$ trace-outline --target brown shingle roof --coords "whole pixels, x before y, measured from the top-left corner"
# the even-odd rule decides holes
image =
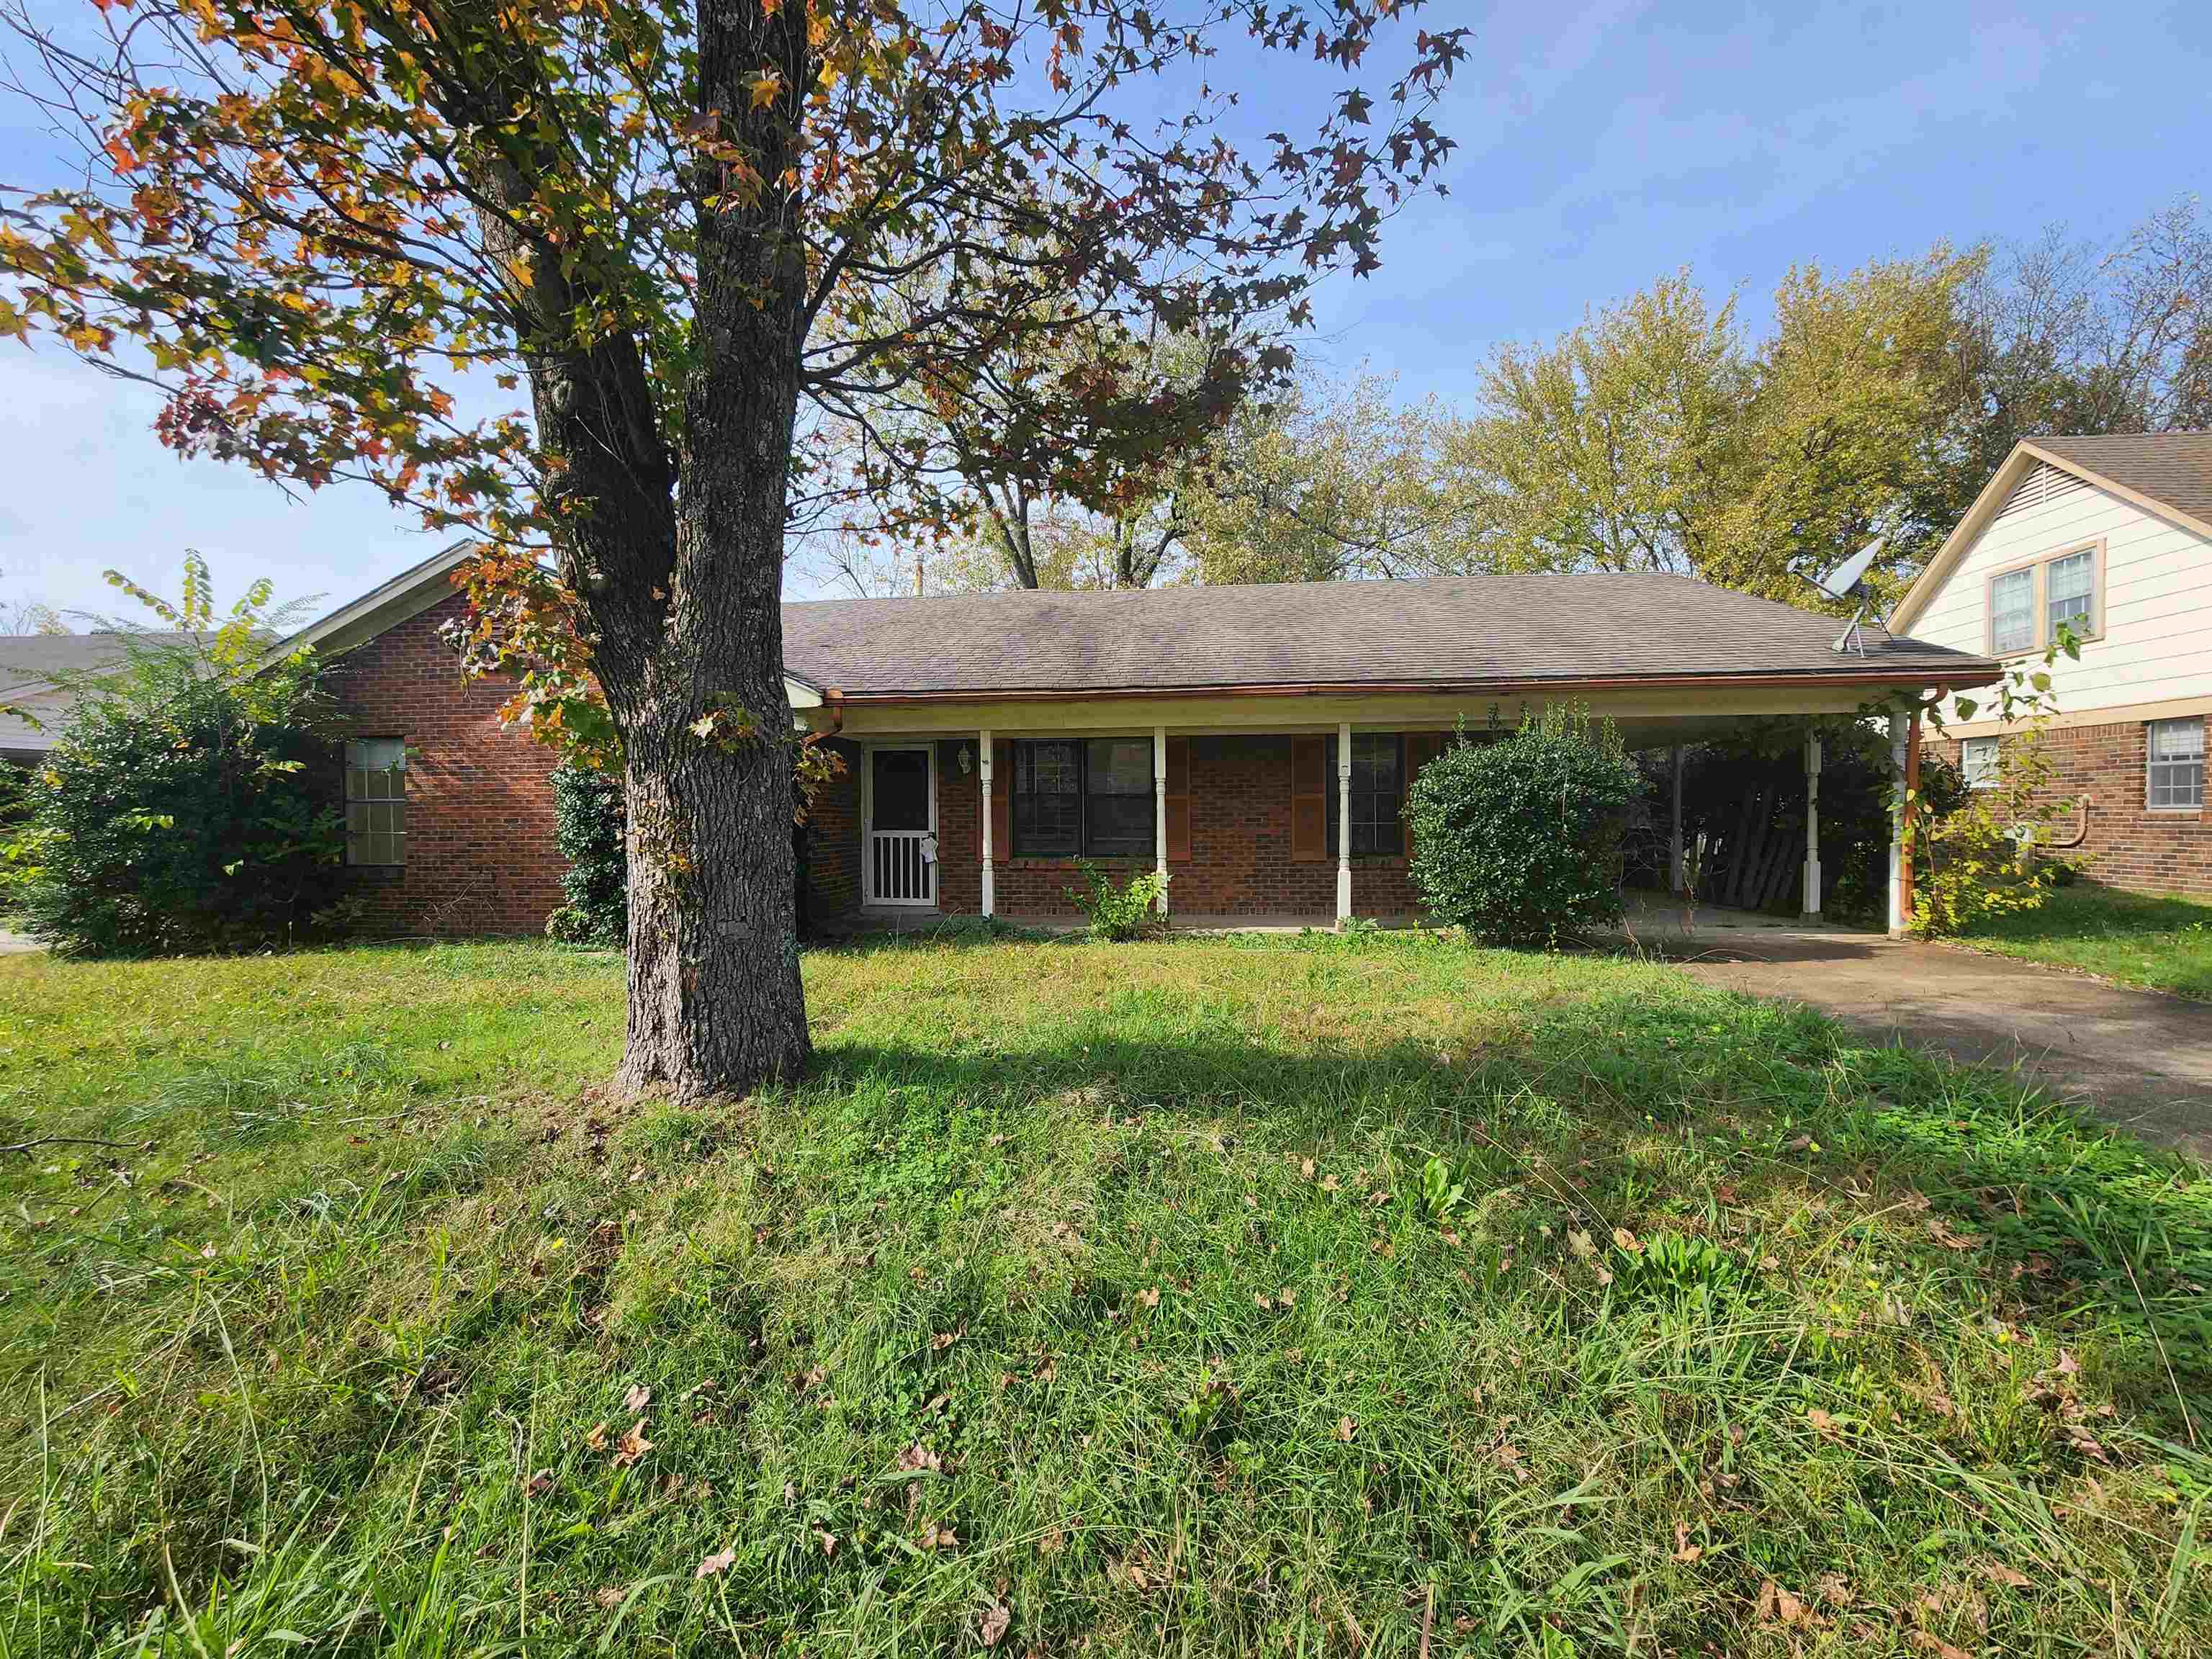
[[[1137,592],[1008,592],[911,599],[798,602],[783,606],[786,670],[811,684],[854,696],[1094,692],[1363,684],[1480,687],[1700,677],[1720,680],[1856,674],[1977,683],[1996,678],[1997,667],[1980,658],[1869,628],[1867,659],[1837,653],[1838,619],[1674,575],[1529,574],[1431,580],[1182,587]]]
[[[2212,432],[2198,431],[2149,434],[2069,435],[2029,439],[2035,447],[2204,523],[2212,523]]]

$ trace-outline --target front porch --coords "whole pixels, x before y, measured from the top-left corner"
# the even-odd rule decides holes
[[[1103,698],[1034,708],[993,707],[990,722],[946,730],[966,709],[840,708],[826,738],[846,761],[846,773],[823,793],[809,834],[811,909],[823,926],[842,930],[928,927],[944,918],[975,915],[1051,930],[1083,925],[1076,895],[1087,865],[1120,885],[1149,872],[1166,878],[1164,909],[1176,930],[1330,928],[1359,917],[1386,926],[1419,925],[1401,807],[1409,782],[1457,730],[1517,724],[1522,707],[1424,696],[1358,699],[1297,698],[1297,714],[1358,714],[1327,723],[1289,720],[1285,698],[1214,699],[1140,726],[1153,708]],[[1671,702],[1588,699],[1615,720],[1630,748],[1674,750],[1677,773],[1668,866],[1678,887],[1682,870],[1679,759],[1681,744],[1727,735],[1747,720],[1795,715],[1806,720],[1807,814],[1802,873],[1805,915],[1818,919],[1821,882],[1818,854],[1820,747],[1810,721],[1862,707],[1863,690],[1807,687],[1788,695],[1680,691]],[[1905,767],[1903,722],[1892,725],[1898,765]]]

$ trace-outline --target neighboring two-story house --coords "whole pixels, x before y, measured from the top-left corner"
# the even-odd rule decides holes
[[[2060,656],[2051,671],[2056,708],[2043,739],[2059,788],[2076,806],[2057,839],[2090,858],[2090,874],[2108,884],[2147,892],[2212,895],[2212,822],[2204,811],[2205,737],[2212,710],[2212,432],[2037,439],[2019,443],[1889,619],[1893,632],[2039,669],[2062,620],[2083,640],[2078,661]],[[1942,745],[1973,784],[1992,781],[2010,727],[1987,717],[1990,699],[1983,697],[1978,720],[1950,726]]]

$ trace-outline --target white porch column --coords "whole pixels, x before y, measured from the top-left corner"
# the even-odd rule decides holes
[[[1339,859],[1336,918],[1340,927],[1351,919],[1352,911],[1351,850],[1350,784],[1352,775],[1352,727],[1348,721],[1339,726],[1337,743],[1337,776],[1339,817]]]
[[[1164,916],[1169,913],[1167,842],[1167,815],[1165,775],[1167,763],[1167,738],[1164,726],[1156,726],[1153,733],[1153,769],[1155,782],[1155,824],[1156,871],[1162,883],[1156,908]]]
[[[1672,747],[1672,811],[1670,837],[1670,892],[1680,896],[1684,887],[1684,851],[1682,825],[1683,750],[1679,744]]]
[[[987,918],[994,915],[994,851],[993,832],[994,744],[991,728],[981,728],[978,733],[979,754],[981,874],[981,914]]]
[[[1819,856],[1819,795],[1822,755],[1821,743],[1818,734],[1808,730],[1805,741],[1804,759],[1808,792],[1802,914],[1806,920],[1819,920],[1822,908],[1821,870]]]
[[[1889,850],[1887,924],[1892,937],[1902,937],[1906,927],[1905,884],[1905,871],[1904,847],[1905,810],[1904,798],[1907,744],[1907,724],[1904,715],[1891,714],[1887,722],[1893,785],[1892,838]]]

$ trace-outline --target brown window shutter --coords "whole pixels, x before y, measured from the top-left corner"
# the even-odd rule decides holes
[[[1407,733],[1404,738],[1405,770],[1403,783],[1404,796],[1409,799],[1412,784],[1425,764],[1441,753],[1445,739],[1443,734],[1434,732]],[[1408,820],[1404,826],[1406,855],[1410,858],[1413,850],[1413,824]]]
[[[995,863],[1012,857],[1011,830],[1011,800],[1014,781],[1012,742],[995,740],[993,745],[993,787],[990,808],[993,859]]]
[[[1165,807],[1166,826],[1166,856],[1170,862],[1188,862],[1191,857],[1188,738],[1170,738],[1166,742]]]
[[[1291,855],[1297,861],[1322,861],[1328,856],[1326,844],[1328,775],[1326,739],[1319,736],[1293,739]]]

